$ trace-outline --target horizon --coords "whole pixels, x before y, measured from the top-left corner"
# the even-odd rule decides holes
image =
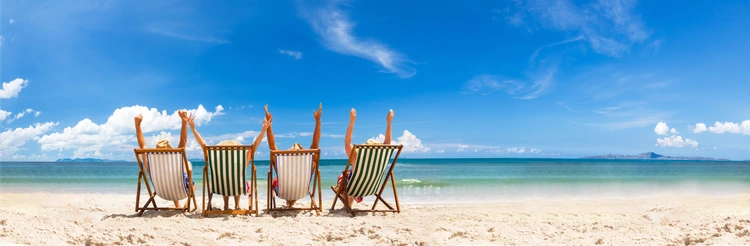
[[[742,1],[701,2],[676,5],[659,2],[616,0],[588,1],[490,1],[447,3],[430,2],[292,1],[235,3],[118,1],[75,3],[56,1],[1,3],[0,18],[0,161],[53,161],[64,158],[90,158],[135,161],[132,149],[137,147],[133,117],[142,112],[144,135],[149,148],[162,138],[178,143],[180,123],[177,110],[185,109],[196,114],[197,129],[210,146],[228,138],[250,145],[261,129],[264,105],[269,104],[278,149],[286,149],[296,141],[306,148],[310,145],[314,122],[312,111],[323,104],[320,146],[322,159],[345,158],[343,140],[351,108],[358,109],[352,144],[383,138],[386,113],[393,108],[393,140],[405,148],[400,158],[421,159],[476,158],[545,158],[562,159],[611,154],[652,152],[674,157],[703,157],[750,161],[750,99],[742,93],[750,89],[750,72],[743,58],[750,55],[750,34],[743,30],[750,25],[750,3]],[[203,158],[200,146],[188,129],[187,158]],[[256,153],[257,160],[267,159],[269,150],[265,138]]]

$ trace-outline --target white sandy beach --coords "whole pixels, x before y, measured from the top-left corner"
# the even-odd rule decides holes
[[[305,244],[328,245],[360,244],[419,245],[490,244],[544,245],[555,244],[578,245],[629,245],[633,244],[680,245],[706,244],[729,245],[750,244],[750,194],[729,197],[671,196],[631,199],[522,200],[509,202],[486,204],[451,204],[429,205],[405,204],[400,214],[383,213],[363,214],[353,218],[341,210],[330,210],[326,206],[320,216],[307,212],[282,213],[275,218],[262,211],[259,217],[241,216],[220,216],[203,218],[198,211],[184,214],[171,211],[147,211],[141,218],[134,216],[134,195],[108,194],[76,194],[44,193],[22,194],[3,193],[0,199],[0,241],[4,244],[53,245],[69,244],[102,245],[142,244],[159,245],[207,245],[230,244],[291,245]],[[169,205],[168,201],[160,201],[159,205]],[[324,201],[325,205],[330,206],[330,201]]]

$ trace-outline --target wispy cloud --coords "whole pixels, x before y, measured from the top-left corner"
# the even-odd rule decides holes
[[[513,26],[524,27],[531,32],[530,25],[538,24],[544,28],[568,32],[574,32],[584,39],[595,52],[614,57],[619,57],[628,52],[635,43],[641,43],[648,39],[651,34],[639,16],[634,13],[635,1],[629,0],[601,0],[591,3],[577,5],[568,0],[517,0],[512,8],[501,11],[506,14],[506,22]]]
[[[212,37],[208,36],[196,36],[188,34],[171,31],[158,28],[152,26],[147,29],[147,31],[153,33],[167,36],[180,39],[191,41],[203,42],[219,44],[227,44],[231,42],[221,38]]]
[[[300,60],[302,57],[303,53],[299,51],[288,50],[282,49],[278,49],[279,53],[282,54],[287,55],[292,57],[296,60]]]
[[[548,92],[553,82],[553,77],[556,71],[557,67],[553,67],[544,69],[537,73],[529,75],[529,78],[523,80],[517,79],[507,79],[500,76],[487,74],[478,75],[464,83],[463,90],[461,93],[468,94],[478,93],[482,95],[488,95],[498,91],[502,91],[516,98],[526,100],[534,99]]]
[[[579,36],[573,38],[554,43],[543,46],[535,50],[533,54],[530,56],[529,61],[530,64],[533,64],[536,58],[539,54],[541,50],[547,48],[552,47],[558,45],[569,43],[577,41],[584,39],[584,36]]]
[[[563,102],[557,102],[558,105],[566,109],[571,112],[578,113],[578,111],[572,109],[570,106]]]
[[[305,17],[311,24],[316,33],[321,37],[323,46],[333,51],[341,54],[354,56],[369,60],[383,67],[382,72],[397,74],[400,78],[407,78],[416,75],[416,70],[408,65],[412,62],[403,54],[391,48],[387,45],[371,39],[365,40],[354,35],[353,31],[355,24],[337,2],[332,2],[323,6],[304,13]]]

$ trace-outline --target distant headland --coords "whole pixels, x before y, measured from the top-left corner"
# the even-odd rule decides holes
[[[119,160],[98,159],[96,158],[73,158],[75,159],[67,158],[60,158],[62,159],[57,159],[56,162],[125,162],[127,161]]]
[[[586,156],[581,159],[626,159],[649,160],[688,160],[711,161],[729,161],[729,159],[721,158],[697,157],[674,157],[657,154],[653,152],[648,152],[635,155],[618,155],[612,154],[593,156]]]

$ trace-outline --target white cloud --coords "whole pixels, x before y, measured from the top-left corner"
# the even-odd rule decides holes
[[[719,148],[715,146],[711,148],[714,150],[717,150]]]
[[[25,112],[20,112],[19,114],[18,112],[12,120],[16,120],[22,118],[25,114]]]
[[[659,122],[654,129],[654,132],[659,135],[667,135],[668,131],[669,133],[669,128],[665,122]]]
[[[303,54],[299,51],[288,50],[282,49],[278,49],[279,53],[282,54],[290,56],[294,58],[296,59],[294,60],[299,60],[301,59]]]
[[[512,148],[508,148],[504,151],[511,153],[525,153],[526,151],[525,147],[510,147]]]
[[[680,133],[674,128],[673,127],[670,131],[670,133],[673,133],[671,134],[676,135]]]
[[[18,113],[12,118],[8,119],[8,121],[6,122],[10,123],[23,117],[27,114],[29,114],[33,113],[35,117],[37,117],[42,113],[38,111],[34,111],[33,109],[29,108],[24,111]],[[5,119],[5,117],[0,117],[0,121],[1,120]],[[0,113],[1,116],[3,114],[1,113]]]
[[[1,108],[0,111],[0,121],[2,121],[6,119],[6,118],[12,114],[12,112],[2,110]]]
[[[431,148],[423,145],[420,139],[413,134],[407,130],[404,130],[403,134],[395,140],[391,140],[391,144],[402,144],[403,146],[402,152],[407,153],[418,153],[416,152],[424,153],[430,151]],[[386,137],[381,133],[380,135],[372,139],[382,143]]]
[[[2,89],[0,89],[0,99],[7,99],[17,97],[21,90],[28,85],[28,80],[26,80],[19,78],[17,78],[9,82],[3,82],[2,87]]]
[[[444,151],[442,148],[441,150],[437,150],[436,153],[441,154],[445,153],[444,152]]]
[[[353,30],[355,23],[351,21],[345,12],[340,8],[339,4],[334,2],[310,12],[306,13],[306,18],[311,24],[316,33],[322,38],[323,45],[327,48],[335,52],[346,55],[350,55],[366,59],[378,64],[383,67],[382,72],[393,73],[397,74],[400,78],[407,78],[416,74],[416,70],[408,65],[411,61],[403,54],[390,48],[386,45],[371,39],[363,39],[355,36]]]
[[[0,134],[0,160],[6,160],[8,159],[17,152],[29,141],[39,139],[39,136],[50,130],[59,123],[47,122],[42,124],[38,123],[32,126],[25,128],[8,129]]]
[[[457,152],[461,152],[465,150],[465,149],[469,147],[468,145],[459,144],[458,147]]]
[[[701,133],[707,131],[707,128],[705,124],[703,123],[697,123],[694,128],[692,128],[693,133],[697,133],[695,134]]]
[[[740,123],[728,122],[721,123],[717,121],[713,126],[708,127],[708,131],[718,134],[730,133],[731,134],[739,134],[750,135],[750,120],[745,120]],[[701,124],[703,123],[698,123]]]
[[[516,1],[513,11],[503,11],[506,15],[505,20],[510,24],[518,27],[522,27],[531,32],[533,28],[529,27],[534,24],[535,20],[539,21],[539,26],[569,33],[575,33],[584,38],[593,50],[598,53],[619,58],[625,53],[636,43],[642,43],[650,37],[650,33],[638,14],[633,13],[635,8],[635,1],[623,0],[601,0],[591,4],[584,4],[577,6],[569,0],[529,0],[527,1]],[[534,19],[527,19],[526,15],[531,15]]]
[[[74,149],[74,157],[86,156],[90,154],[99,155],[104,148],[120,151],[132,150],[136,145],[131,144],[135,139],[134,117],[139,114],[143,114],[143,120],[141,125],[144,135],[155,132],[181,129],[181,120],[175,110],[172,114],[167,114],[167,110],[159,111],[155,108],[135,105],[116,109],[104,124],[96,124],[87,118],[80,121],[74,126],[64,128],[62,132],[57,132],[45,135],[38,140],[43,151]],[[197,109],[187,110],[196,115],[195,122],[197,126],[207,123],[214,117],[223,114],[221,105],[217,106],[214,112],[209,112],[200,104]],[[159,137],[172,137],[166,133],[161,133],[157,136],[153,136],[152,141]],[[169,142],[175,147],[179,143]]]
[[[12,19],[9,20],[9,25],[12,25],[15,21]]]
[[[684,139],[680,136],[675,135],[671,136],[662,138],[657,138],[657,142],[656,146],[665,147],[696,147],[700,144],[696,141],[691,139],[686,138]]]
[[[530,153],[534,153],[537,154],[542,152],[542,150],[537,148],[531,148],[533,149],[529,150]]]

